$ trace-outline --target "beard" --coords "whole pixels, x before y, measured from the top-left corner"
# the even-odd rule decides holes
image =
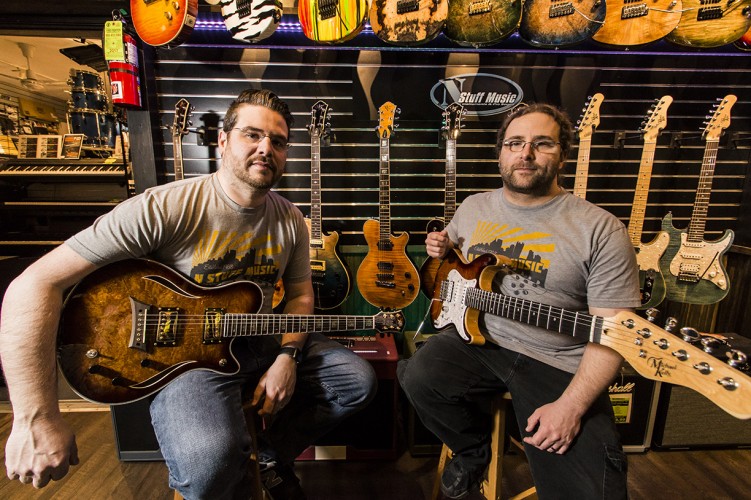
[[[505,188],[517,193],[538,196],[544,196],[549,194],[552,186],[557,184],[557,180],[558,170],[552,166],[543,166],[533,163],[525,163],[509,166],[500,166],[500,172],[503,182]],[[519,169],[527,166],[534,169],[533,173],[522,178],[518,175],[515,175]]]
[[[278,182],[282,175],[282,171],[275,163],[273,158],[256,155],[251,157],[245,163],[239,163],[232,169],[237,179],[255,189],[262,190],[269,190]],[[267,164],[272,173],[271,179],[268,176],[253,172],[253,163],[256,161],[261,161]]]

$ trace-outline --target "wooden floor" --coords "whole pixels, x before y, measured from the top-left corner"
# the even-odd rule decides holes
[[[0,482],[0,499],[142,499],[165,500],[173,498],[167,486],[167,471],[163,462],[121,462],[117,459],[110,414],[106,412],[72,412],[64,415],[76,433],[81,463],[62,481],[52,483],[42,490],[7,479],[4,474]],[[631,500],[664,498],[703,499],[734,499],[751,498],[751,450],[707,450],[703,451],[653,451],[629,454],[629,487]],[[386,500],[417,500],[430,497],[437,457],[412,457],[406,450],[396,461],[340,462],[298,462],[296,468],[309,499]],[[520,492],[530,485],[529,469],[521,456],[507,455],[504,461],[505,470],[503,484],[505,495]],[[2,460],[4,464],[4,444],[10,430],[11,418],[10,414],[0,414],[0,440],[3,444]]]

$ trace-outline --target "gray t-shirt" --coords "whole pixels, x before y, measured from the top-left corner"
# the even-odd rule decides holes
[[[574,311],[588,311],[588,306],[607,308],[627,308],[640,306],[640,300],[636,256],[624,225],[612,214],[565,191],[543,205],[528,207],[513,205],[506,200],[501,189],[473,195],[464,200],[447,228],[449,237],[469,261],[487,252],[511,258],[514,272],[495,285],[505,294]],[[482,313],[480,320],[481,329],[486,338],[502,346],[571,373],[576,372],[587,341],[509,319]]]
[[[264,291],[264,303],[260,312],[270,314],[275,283],[283,275],[288,282],[298,282],[310,279],[309,237],[302,213],[291,203],[274,192],[269,192],[263,205],[256,208],[244,208],[232,201],[221,188],[216,174],[159,185],[119,204],[110,212],[97,219],[93,225],[68,239],[65,243],[90,262],[101,265],[128,258],[146,257],[165,264],[205,287],[240,279],[255,281]]]

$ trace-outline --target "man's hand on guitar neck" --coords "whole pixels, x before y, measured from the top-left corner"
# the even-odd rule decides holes
[[[427,235],[425,245],[426,243],[426,251],[429,256],[434,258],[441,259],[452,249],[454,248],[453,242],[449,238],[446,230],[438,232],[432,232]]]

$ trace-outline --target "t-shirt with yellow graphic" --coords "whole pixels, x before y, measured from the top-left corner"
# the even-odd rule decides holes
[[[636,257],[625,227],[614,215],[565,191],[540,206],[527,207],[511,204],[504,198],[502,189],[472,195],[462,202],[447,229],[450,238],[470,262],[485,252],[503,256],[513,270],[509,275],[499,275],[499,282],[493,284],[503,294],[574,311],[587,311],[588,307],[617,308],[638,307],[640,303]],[[488,339],[500,345],[571,373],[576,372],[586,341],[513,320],[483,313],[480,317],[480,328]]]

